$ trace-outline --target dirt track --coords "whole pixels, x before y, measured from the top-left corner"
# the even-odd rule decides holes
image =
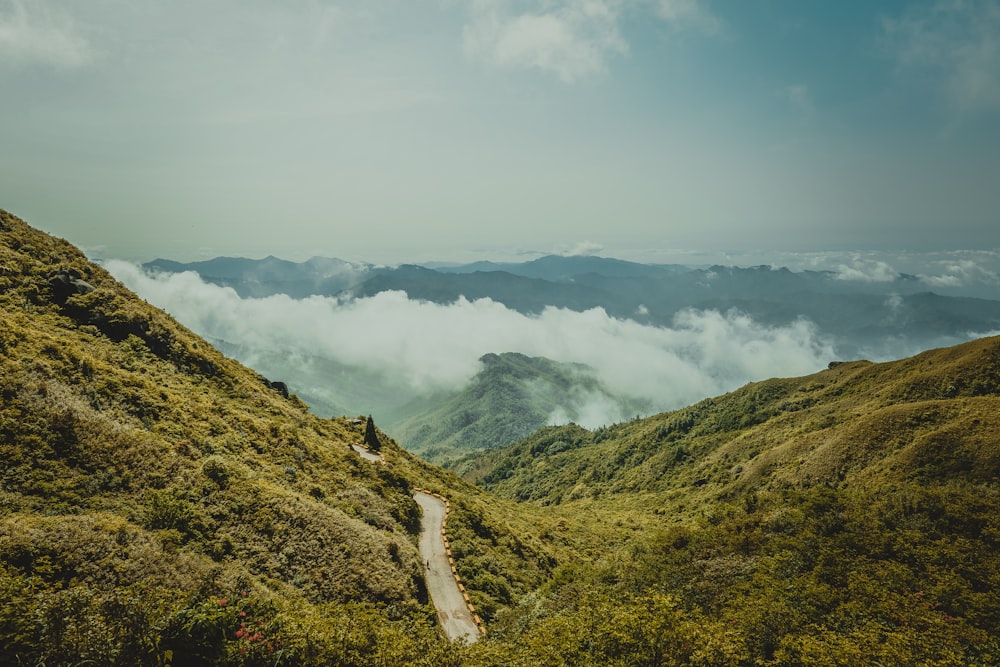
[[[475,642],[480,636],[480,632],[453,575],[442,536],[442,528],[446,512],[445,503],[439,498],[423,492],[416,492],[414,498],[423,510],[419,547],[420,552],[425,564],[425,579],[431,599],[437,611],[440,623],[449,639],[453,641],[462,638],[469,642]]]
[[[379,454],[375,453],[364,447],[354,444],[356,445],[351,445],[352,449],[356,452],[363,458],[369,461],[378,463],[382,462]]]

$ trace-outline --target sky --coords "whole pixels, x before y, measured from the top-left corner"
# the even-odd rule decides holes
[[[1000,246],[1000,2],[966,0],[856,2],[649,0],[0,0],[0,206],[100,258],[196,260],[220,255],[277,256],[300,261],[315,255],[384,263],[526,257],[549,252],[587,252],[632,259],[691,252],[756,254],[801,252],[990,250]]]

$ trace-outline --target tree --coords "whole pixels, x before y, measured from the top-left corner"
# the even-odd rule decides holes
[[[364,440],[365,444],[373,451],[380,451],[381,445],[377,435],[372,417],[369,414],[366,425]]]

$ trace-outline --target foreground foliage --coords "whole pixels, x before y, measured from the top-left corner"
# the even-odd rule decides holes
[[[928,490],[915,486],[875,496],[822,489],[757,498],[753,507],[732,507],[716,524],[666,529],[632,548],[609,551],[607,558],[588,565],[567,567],[528,605],[522,605],[495,633],[504,638],[515,655],[542,656],[536,664],[689,665],[835,665],[876,664],[983,665],[1000,663],[1000,608],[994,590],[999,577],[997,495],[975,499],[962,489]]]

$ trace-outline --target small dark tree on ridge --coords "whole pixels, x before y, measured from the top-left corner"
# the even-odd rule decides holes
[[[364,440],[365,444],[373,451],[380,451],[381,445],[376,433],[374,423],[371,415],[369,415],[366,424]]]

